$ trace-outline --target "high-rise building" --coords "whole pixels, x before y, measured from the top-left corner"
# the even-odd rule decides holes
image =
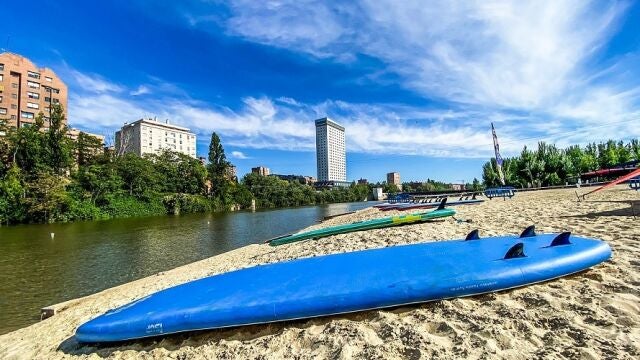
[[[400,185],[401,184],[400,179],[400,174],[397,172],[389,172],[391,173],[387,173],[387,183],[390,184]]]
[[[187,128],[170,124],[168,120],[162,122],[155,119],[141,119],[129,124],[125,123],[121,129],[115,133],[115,140],[116,154],[121,154],[129,152],[134,153],[140,156],[149,153],[159,153],[165,149],[185,154],[190,156],[196,159],[196,135]]]
[[[269,176],[270,174],[270,169],[266,167],[260,166],[259,166],[251,169],[252,173],[254,173],[263,176]]]
[[[317,176],[319,182],[331,181],[346,182],[346,158],[345,135],[345,128],[326,117],[315,121],[316,129]]]
[[[8,126],[17,128],[31,125],[35,123],[35,119],[39,112],[43,112],[45,118],[44,126],[49,127],[49,119],[50,105],[60,103],[67,112],[67,87],[50,68],[39,68],[28,59],[20,55],[4,51],[0,56],[0,119],[8,119]]]

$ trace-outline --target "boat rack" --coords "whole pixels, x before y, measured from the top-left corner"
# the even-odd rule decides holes
[[[495,197],[502,197],[505,201],[507,197],[510,198],[514,196],[516,191],[514,187],[507,186],[509,187],[504,187],[490,188],[485,190],[484,194],[487,198],[491,199]]]

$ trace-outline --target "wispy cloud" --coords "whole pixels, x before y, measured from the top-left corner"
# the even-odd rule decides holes
[[[547,118],[536,115],[481,109],[459,110],[417,107],[403,104],[388,104],[353,103],[337,100],[329,100],[308,104],[288,97],[286,101],[264,97],[245,97],[240,108],[234,109],[188,98],[165,96],[147,98],[131,96],[125,88],[97,94],[89,89],[72,87],[69,112],[72,125],[104,133],[113,132],[123,124],[147,116],[171,119],[173,123],[192,128],[204,142],[214,130],[222,137],[226,146],[243,148],[311,151],[315,150],[315,134],[314,119],[329,116],[346,127],[347,148],[350,152],[418,155],[444,157],[468,157],[485,158],[491,156],[492,150],[488,122],[498,122],[503,153],[507,155],[518,153],[524,144],[532,146],[539,140],[556,141],[559,145],[584,142],[584,138],[607,135],[615,139],[637,135],[640,130],[631,128],[624,121],[607,127],[583,131],[575,131],[571,124],[565,124],[561,121],[549,124]],[[245,154],[235,150],[231,155],[240,160]],[[563,119],[570,119],[573,114],[568,112]]]
[[[249,157],[242,152],[240,151],[232,151],[230,156],[236,159],[250,159],[250,157]]]
[[[292,1],[264,2],[237,0],[230,3],[232,14],[226,24],[229,32],[250,40],[306,53],[319,57],[342,60],[364,54],[378,58],[385,62],[390,70],[402,75],[404,85],[427,96],[453,101],[495,107],[534,109],[553,103],[577,81],[585,76],[584,62],[595,54],[610,36],[625,7],[624,3],[601,3],[585,1],[523,1],[515,2],[493,1],[474,2],[464,1],[432,1],[426,4],[422,1],[357,1],[353,3]]]
[[[298,53],[322,64],[326,62],[357,66],[362,57],[377,59],[382,65],[365,76],[367,84],[355,84],[351,91],[358,91],[357,86],[375,86],[392,74],[401,86],[437,104],[427,107],[396,103],[352,103],[336,98],[310,102],[293,95],[272,97],[248,92],[239,105],[230,107],[194,99],[178,86],[156,78],[130,88],[109,82],[97,74],[85,74],[75,71],[70,103],[72,119],[90,126],[113,127],[146,115],[156,115],[190,127],[207,138],[211,131],[218,131],[227,145],[235,147],[298,150],[313,150],[315,144],[313,119],[327,115],[346,126],[348,151],[454,157],[486,157],[491,155],[489,122],[496,122],[505,155],[517,153],[524,144],[533,145],[540,140],[552,141],[561,146],[597,139],[640,137],[640,128],[630,125],[640,114],[640,90],[637,79],[640,56],[629,56],[601,61],[602,50],[619,27],[628,4],[624,2],[566,1],[421,1],[366,1],[344,2],[232,0],[225,5],[215,2],[216,11],[225,6],[227,11],[210,13],[193,6],[176,18],[188,27],[226,33],[230,36]]]
[[[123,91],[123,87],[109,81],[105,79],[101,76],[97,74],[89,73],[83,73],[79,71],[72,69],[67,68],[65,72],[71,75],[72,82],[82,89],[84,92],[95,93],[118,92]]]
[[[139,85],[138,88],[130,92],[130,95],[134,96],[145,95],[143,94],[148,94],[151,92],[149,88],[150,87],[148,87],[144,85]]]
[[[423,96],[446,104],[456,112],[465,111],[497,114],[518,112],[526,116],[502,116],[503,120],[534,127],[551,122],[562,122],[562,130],[569,131],[603,121],[616,122],[637,118],[640,105],[640,88],[632,75],[637,74],[638,56],[629,56],[599,65],[598,61],[602,51],[619,27],[629,4],[623,1],[605,2],[571,0],[563,1],[430,1],[376,1],[334,2],[296,1],[258,2],[247,0],[233,0],[228,3],[229,14],[225,21],[218,16],[213,24],[205,20],[190,25],[207,30],[225,28],[228,34],[251,41],[300,53],[325,61],[356,62],[361,54],[378,59],[386,66],[366,76],[375,85],[379,73],[398,74],[401,85]],[[278,104],[298,106],[285,97],[276,99]]]

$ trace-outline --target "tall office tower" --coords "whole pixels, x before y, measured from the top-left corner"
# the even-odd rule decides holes
[[[56,75],[51,69],[38,67],[28,59],[20,55],[4,51],[0,56],[0,119],[7,119],[9,127],[17,128],[31,125],[35,123],[35,117],[42,111],[44,115],[44,126],[49,127],[49,119],[50,105],[59,103],[63,106],[65,114],[67,113],[67,86]],[[67,123],[65,118],[63,125]]]
[[[346,182],[346,158],[345,135],[345,128],[326,117],[315,121],[316,129],[317,174],[318,181],[331,181]]]

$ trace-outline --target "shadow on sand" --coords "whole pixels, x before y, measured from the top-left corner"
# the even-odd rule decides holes
[[[640,200],[613,200],[609,201],[603,200],[587,200],[583,203],[622,203],[630,205],[626,208],[605,211],[588,213],[586,214],[561,216],[565,218],[571,217],[578,218],[612,217],[610,216],[625,216],[640,217]]]
[[[107,358],[118,352],[130,350],[138,352],[148,352],[157,348],[175,351],[187,346],[196,347],[208,344],[216,344],[223,340],[230,341],[250,341],[258,338],[272,336],[280,334],[286,329],[295,328],[302,330],[314,326],[325,326],[335,320],[342,319],[361,322],[366,321],[373,321],[379,317],[378,311],[363,311],[354,313],[329,316],[300,320],[295,320],[264,324],[240,326],[221,329],[191,331],[150,338],[102,344],[80,344],[73,335],[60,343],[57,350],[69,355],[76,356],[95,354],[103,358]],[[386,310],[396,313],[410,312],[418,307],[409,305],[390,308]],[[417,305],[421,307],[433,306],[434,302]]]

